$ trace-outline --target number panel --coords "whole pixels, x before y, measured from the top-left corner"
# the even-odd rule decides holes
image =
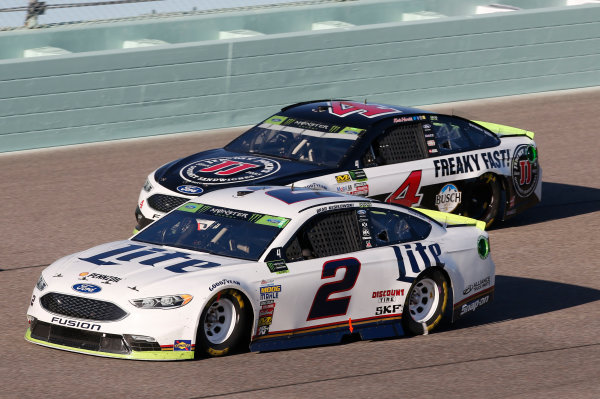
[[[419,194],[422,176],[422,170],[416,170],[411,172],[407,178],[384,202],[394,203],[410,207],[414,205],[419,205],[422,198],[422,194]]]
[[[338,269],[345,269],[345,274],[341,280],[326,283],[320,286],[316,293],[310,310],[306,321],[331,317],[342,316],[346,314],[351,300],[351,295],[338,298],[330,299],[331,294],[349,291],[354,287],[361,269],[361,264],[359,260],[355,258],[345,258],[324,262],[321,279],[329,279],[335,277]]]

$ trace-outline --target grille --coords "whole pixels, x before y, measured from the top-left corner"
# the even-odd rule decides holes
[[[132,352],[127,346],[122,336],[118,335],[82,330],[43,322],[35,320],[31,325],[31,337],[35,339],[68,347],[93,351],[122,354],[128,354]]]
[[[155,194],[148,198],[147,203],[149,206],[161,212],[168,212],[177,207],[183,204],[189,200],[186,198],[179,197],[160,194]]]
[[[415,160],[427,157],[427,152],[424,140],[422,129],[420,124],[412,124],[399,126],[387,132],[378,139],[376,149],[380,157],[384,160],[385,164],[390,164]]]
[[[55,293],[48,293],[40,299],[41,305],[49,312],[75,318],[98,321],[113,321],[121,319],[125,317],[127,313],[116,305],[109,302],[86,298]]]

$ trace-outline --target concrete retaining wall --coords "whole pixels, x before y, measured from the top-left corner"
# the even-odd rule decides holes
[[[343,98],[374,101],[405,105],[417,105],[600,85],[600,4],[572,7],[541,7],[558,3],[554,1],[523,2],[540,8],[475,16],[473,9],[482,1],[460,1],[460,9],[444,1],[433,11],[446,17],[403,22],[407,15],[433,15],[420,13],[424,3],[435,6],[436,2],[408,1],[366,1],[203,16],[22,31],[0,32],[0,151],[7,151],[252,124],[287,104],[310,99]],[[22,58],[25,51],[50,46],[71,52],[55,56]],[[124,41],[144,38],[168,42],[159,46],[122,49]],[[242,29],[265,33],[257,36],[218,40],[219,32]],[[312,23],[332,20],[352,24],[340,29],[311,30]],[[512,5],[525,7],[515,0]]]

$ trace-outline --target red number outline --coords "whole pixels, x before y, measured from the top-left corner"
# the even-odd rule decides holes
[[[391,194],[386,198],[385,202],[398,204],[410,207],[414,205],[419,205],[422,199],[422,194],[419,193],[421,185],[422,174],[422,170],[416,170],[411,172],[404,182]]]

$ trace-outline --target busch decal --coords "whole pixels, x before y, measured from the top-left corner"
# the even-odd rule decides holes
[[[528,155],[528,151],[529,145],[519,145],[515,150],[511,168],[512,179],[515,190],[520,197],[528,197],[535,189],[537,185],[539,176],[539,171],[537,159],[530,161]]]
[[[197,183],[212,185],[238,183],[242,183],[266,177],[275,173],[280,169],[280,164],[276,161],[266,158],[251,156],[234,156],[232,157],[222,157],[195,161],[181,169],[180,174],[183,179]]]
[[[461,199],[462,193],[458,190],[456,186],[452,184],[446,184],[441,190],[439,194],[435,198],[435,204],[440,211],[445,212],[451,212],[461,203]]]

